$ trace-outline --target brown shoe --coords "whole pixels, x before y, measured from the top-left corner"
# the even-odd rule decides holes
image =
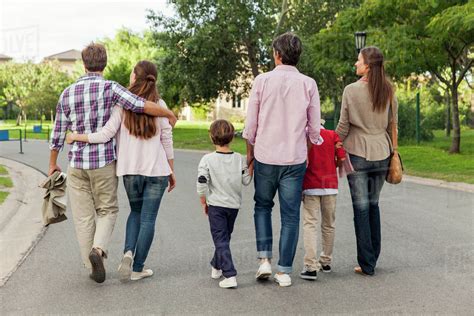
[[[89,259],[91,263],[92,267],[92,271],[91,275],[90,275],[93,280],[98,283],[102,283],[105,281],[106,275],[102,256],[97,249],[93,248],[90,253],[89,255]]]

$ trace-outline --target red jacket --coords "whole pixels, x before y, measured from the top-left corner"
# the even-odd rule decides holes
[[[341,142],[338,135],[333,130],[321,129],[320,134],[323,140],[322,145],[312,145],[308,155],[308,162],[309,162],[304,179],[303,186],[303,190],[310,189],[338,189],[338,178],[336,168],[336,157],[339,159],[343,159],[347,156],[343,147],[336,149],[336,143]]]

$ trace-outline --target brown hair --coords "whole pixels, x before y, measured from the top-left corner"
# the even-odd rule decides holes
[[[282,63],[285,65],[290,65],[295,66],[298,64],[299,60],[302,50],[302,45],[301,41],[298,36],[290,32],[285,33],[280,35],[273,40],[272,46],[275,52],[279,54],[282,59]]]
[[[210,127],[210,136],[212,141],[214,145],[223,146],[227,145],[233,140],[234,134],[234,126],[230,122],[226,120],[221,119],[213,122]]]
[[[86,47],[81,51],[82,60],[87,71],[94,72],[100,72],[104,70],[107,64],[107,55],[106,50],[104,45],[93,42]]]
[[[156,65],[148,61],[144,60],[137,63],[133,70],[135,77],[135,82],[128,87],[130,92],[149,101],[156,102],[160,99],[159,93],[156,85],[157,71]],[[124,126],[128,129],[130,134],[138,138],[147,139],[151,138],[157,134],[157,127],[155,123],[155,118],[147,115],[133,112],[128,110],[124,110]]]
[[[365,64],[369,66],[368,77],[368,86],[371,99],[373,106],[373,111],[382,112],[386,109],[388,103],[393,97],[393,89],[392,85],[385,74],[384,65],[384,57],[380,49],[373,46],[362,48],[361,53]]]

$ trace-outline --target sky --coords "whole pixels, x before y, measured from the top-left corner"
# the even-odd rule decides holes
[[[113,0],[13,0],[0,0],[0,53],[13,57],[17,60],[23,60],[28,59],[38,61],[47,56],[71,49],[76,49],[80,50],[91,41],[108,37],[113,37],[116,31],[122,27],[128,28],[134,31],[142,31],[148,28],[146,20],[146,10],[151,9],[171,15],[173,10],[166,4],[166,0],[139,0],[135,1]]]

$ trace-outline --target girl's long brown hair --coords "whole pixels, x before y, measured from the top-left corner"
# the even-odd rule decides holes
[[[148,61],[144,60],[137,63],[133,70],[135,74],[135,82],[128,87],[129,91],[136,95],[141,97],[149,101],[156,102],[160,99],[159,93],[156,85],[157,69],[155,65]],[[128,110],[124,110],[124,126],[128,129],[130,134],[138,138],[144,139],[148,139],[156,135],[157,131],[157,127],[155,123],[155,118],[144,114],[135,113]]]
[[[373,106],[373,111],[383,112],[387,107],[388,102],[393,99],[393,89],[392,85],[385,74],[384,65],[384,58],[380,49],[373,46],[362,48],[361,53],[365,63],[369,66],[368,77],[368,86],[371,99]]]

